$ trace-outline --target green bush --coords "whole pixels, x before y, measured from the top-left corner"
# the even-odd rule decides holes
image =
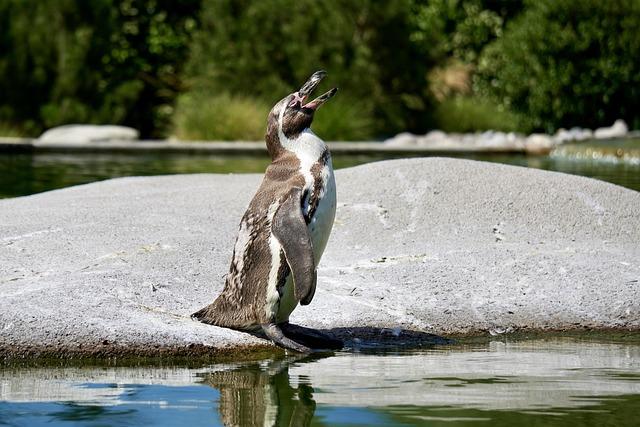
[[[640,40],[637,33],[640,26],[640,2],[636,0],[532,0],[527,2],[525,12],[509,23],[503,36],[486,47],[481,56],[475,87],[481,93],[493,98],[505,108],[521,113],[527,125],[532,128],[552,131],[559,127],[610,125],[616,118],[623,118],[635,128],[640,127]]]
[[[468,64],[475,64],[478,56],[484,46],[489,42],[500,36],[506,21],[519,13],[522,8],[522,0],[434,0],[424,1],[416,0],[414,4],[413,20],[415,29],[411,36],[413,40],[420,43],[424,49],[423,55],[431,57],[440,64],[451,58],[463,61]]]
[[[27,135],[23,130],[9,123],[0,121],[0,137],[26,137]]]
[[[210,96],[195,92],[189,92],[179,97],[175,108],[173,136],[182,140],[229,140],[262,141],[265,133],[267,116],[271,106],[262,100],[224,93],[214,96]],[[371,139],[373,126],[370,111],[356,102],[337,96],[328,102],[316,113],[312,127],[313,131],[326,140],[362,140]]]
[[[489,130],[497,130],[506,132],[527,131],[520,125],[521,119],[515,114],[507,111],[491,102],[475,97],[469,97],[457,96],[445,100],[436,107],[435,115],[436,127],[446,132],[457,132],[462,133]]]
[[[125,124],[139,129],[143,136],[159,135],[168,122],[168,114],[174,98],[181,88],[179,72],[187,54],[189,35],[195,26],[200,0],[95,0],[91,1],[75,0],[48,1],[32,0],[2,0],[0,6],[0,120],[17,124],[35,135],[48,127],[74,122]]]
[[[264,99],[269,105],[300,87],[313,72],[321,68],[329,72],[326,85],[340,86],[343,99],[358,99],[364,111],[370,111],[373,117],[369,134],[391,133],[403,130],[423,131],[429,128],[430,96],[426,79],[427,71],[432,64],[421,53],[420,47],[412,41],[410,35],[413,31],[411,0],[384,2],[373,0],[342,0],[327,2],[312,0],[203,0],[200,29],[194,37],[190,59],[186,70],[193,91],[225,92]],[[336,138],[347,138],[351,135],[334,133]],[[321,115],[328,111],[321,111],[318,126],[323,127]],[[365,135],[361,130],[351,136]],[[328,103],[324,108],[328,110],[332,108]]]
[[[184,140],[237,140],[254,141],[263,140],[266,129],[266,121],[270,106],[259,100],[238,96],[234,96],[224,93],[214,96],[192,93],[188,93],[179,97],[174,116],[174,133],[177,138]]]
[[[325,141],[359,141],[372,139],[375,135],[375,131],[376,127],[371,112],[365,104],[344,96],[339,91],[338,94],[324,105],[315,113],[314,120],[311,127],[313,131]]]

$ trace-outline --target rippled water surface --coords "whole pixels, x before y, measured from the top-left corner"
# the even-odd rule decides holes
[[[14,197],[116,177],[129,176],[189,173],[230,173],[263,172],[270,160],[265,156],[227,155],[156,153],[103,154],[24,153],[18,154],[0,153],[0,197]],[[510,164],[573,174],[596,178],[640,191],[640,139],[597,141],[563,145],[549,156],[534,156],[495,154],[457,156],[465,158]],[[334,153],[333,157],[335,167],[340,168],[407,155],[353,155]]]
[[[195,367],[165,366],[6,367],[0,370],[0,425],[31,426],[89,425],[94,426],[164,425],[207,426],[227,425],[266,426],[382,425],[565,426],[637,426],[640,413],[640,335],[631,335],[622,340],[555,338],[511,341],[503,339],[475,344],[458,344],[414,351],[372,353],[360,350],[307,357],[277,357],[249,362],[209,364]]]

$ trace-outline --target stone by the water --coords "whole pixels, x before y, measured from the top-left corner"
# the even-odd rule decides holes
[[[37,140],[40,143],[84,143],[110,141],[130,141],[139,139],[139,132],[135,129],[129,127],[114,125],[79,125],[66,125],[52,128],[44,132]]]
[[[391,146],[413,146],[418,144],[417,136],[411,133],[407,132],[403,132],[384,142]]]
[[[629,136],[629,130],[624,120],[619,119],[610,127],[604,127],[593,131],[587,128],[575,127],[568,130],[563,128],[558,129],[553,135],[534,133],[527,136],[518,133],[489,130],[483,132],[459,134],[453,133],[447,133],[437,130],[432,131],[424,135],[416,135],[408,133],[402,133],[384,141],[385,145],[396,147],[418,146],[442,149],[460,149],[472,147],[501,150],[508,149],[516,151],[520,150],[528,154],[541,155],[548,154],[555,146],[569,142],[582,141],[594,138],[599,139],[609,139]]]
[[[615,121],[611,127],[607,127],[599,128],[594,131],[594,137],[597,139],[608,139],[613,138],[624,137],[628,132],[628,126],[624,120],[619,119]]]
[[[553,137],[554,144],[561,144],[566,142],[579,141],[590,139],[594,137],[593,133],[590,129],[586,129],[575,127],[568,130],[561,128],[557,130]]]
[[[554,146],[554,142],[552,138],[545,134],[532,134],[526,138],[525,145],[525,151],[529,154],[541,155],[548,154],[552,150]]]
[[[333,331],[356,342],[362,333],[373,330],[402,331],[399,337],[387,332],[384,339],[402,339],[410,330],[442,335],[488,333],[499,331],[640,328],[640,193],[600,181],[581,177],[490,163],[439,158],[379,162],[337,171],[338,207],[333,233],[318,271],[318,288],[313,302],[294,311],[292,322]],[[262,176],[201,174],[116,179],[19,198],[0,200],[0,355],[8,356],[41,354],[56,355],[193,354],[272,345],[251,335],[194,322],[188,315],[207,304],[221,291],[240,219]]]

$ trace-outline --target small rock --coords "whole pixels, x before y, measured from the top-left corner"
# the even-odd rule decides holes
[[[569,130],[562,128],[558,129],[552,139],[555,144],[561,144],[566,142],[575,141],[579,141],[593,138],[593,132],[589,129],[582,128],[578,127],[574,127]]]
[[[392,138],[385,140],[384,143],[385,145],[402,147],[407,146],[413,146],[417,145],[418,140],[418,136],[408,132],[404,132],[397,135]]]
[[[417,145],[433,145],[446,144],[450,142],[449,137],[444,131],[434,130],[429,132],[425,135],[418,138]]]
[[[54,143],[86,143],[103,141],[122,140],[130,141],[139,139],[139,132],[132,128],[123,126],[109,125],[65,125],[46,130],[38,139],[39,142]]]
[[[525,145],[525,150],[527,154],[540,155],[545,155],[549,153],[552,149],[554,144],[553,139],[549,136],[545,134],[532,134],[526,138]]]
[[[563,128],[559,128],[553,137],[554,141],[558,144],[562,144],[563,143],[571,140],[571,135],[567,130]]]
[[[622,137],[627,135],[628,131],[628,127],[624,120],[618,119],[614,123],[611,127],[604,127],[596,129],[594,135],[596,139],[605,139]]]
[[[569,132],[573,137],[573,139],[579,141],[593,138],[593,133],[590,129],[586,129],[578,127],[574,127],[569,130]]]
[[[487,147],[502,148],[511,148],[515,149],[522,148],[523,142],[523,138],[521,135],[511,132],[507,133],[496,131],[487,131],[482,133],[474,135],[475,139],[475,145]]]

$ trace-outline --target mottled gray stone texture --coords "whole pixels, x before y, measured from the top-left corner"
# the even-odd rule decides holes
[[[295,310],[291,321],[353,337],[361,330],[402,337],[401,329],[445,335],[528,330],[604,329],[640,329],[640,193],[600,181],[563,174],[490,163],[440,158],[382,161],[337,172],[338,206],[333,232],[318,271],[318,288],[312,304]],[[200,174],[116,179],[19,198],[0,200],[0,351],[5,354],[89,354],[93,355],[203,353],[270,345],[259,337],[194,322],[188,315],[210,302],[221,291],[239,221],[262,176]]]

